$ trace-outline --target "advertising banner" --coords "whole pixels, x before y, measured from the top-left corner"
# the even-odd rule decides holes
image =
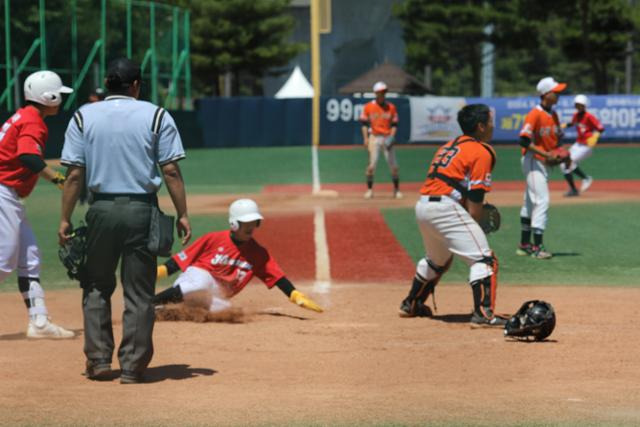
[[[411,134],[410,138],[412,142],[425,142],[446,141],[454,138],[461,133],[460,128],[457,122],[457,113],[467,102],[463,97],[410,97],[411,119]]]

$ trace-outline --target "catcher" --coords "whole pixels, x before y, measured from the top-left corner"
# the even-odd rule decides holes
[[[210,312],[220,312],[231,308],[230,299],[244,288],[255,275],[259,278],[270,288],[277,286],[293,303],[313,311],[322,312],[322,308],[295,288],[266,249],[258,244],[252,237],[255,230],[263,219],[257,204],[251,199],[238,199],[229,206],[230,231],[221,231],[208,233],[158,267],[158,278],[166,277],[178,271],[183,270],[171,287],[161,292],[153,298],[154,305],[181,302],[185,295],[198,291],[207,291],[211,293]]]
[[[473,311],[470,321],[472,327],[503,327],[507,320],[494,315],[497,282],[498,262],[489,246],[485,233],[496,231],[500,223],[499,215],[495,207],[484,205],[485,194],[491,190],[491,173],[495,165],[496,155],[489,143],[493,137],[494,115],[486,104],[472,104],[460,109],[457,120],[464,134],[438,148],[432,161],[416,207],[416,217],[424,243],[425,257],[418,262],[414,279],[408,295],[400,305],[400,317],[427,317],[432,315],[432,311],[425,303],[452,262],[454,254],[459,256],[470,268],[469,280],[473,296]]]
[[[586,110],[589,101],[586,96],[579,94],[574,99],[574,104],[577,111],[573,116],[571,122],[562,124],[563,128],[574,126],[576,127],[577,135],[576,141],[571,146],[569,150],[570,156],[570,161],[560,166],[570,189],[565,195],[567,197],[574,197],[587,190],[591,185],[593,181],[592,177],[585,174],[578,165],[581,161],[591,156],[593,149],[597,143],[600,136],[605,129],[595,116]],[[581,186],[579,193],[574,182],[573,174],[577,175],[581,180]]]

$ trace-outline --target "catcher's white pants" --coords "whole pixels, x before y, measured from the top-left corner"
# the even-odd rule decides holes
[[[576,169],[581,161],[591,156],[593,149],[587,145],[576,142],[571,145],[569,150],[571,162],[568,168],[563,162],[560,166],[564,175]]]
[[[531,151],[527,151],[525,155],[521,158],[522,169],[526,182],[526,187],[524,195],[524,202],[520,212],[520,217],[531,218],[531,227],[543,230],[546,228],[547,218],[550,199],[548,184],[548,171],[546,165],[541,161],[536,159]]]
[[[385,142],[390,136],[379,135],[369,135],[368,143],[369,157],[369,163],[368,167],[375,173],[380,152],[382,151],[389,167],[391,171],[397,168],[397,164],[394,146],[387,147]]]
[[[481,262],[483,258],[490,257],[492,253],[485,235],[479,225],[461,205],[453,199],[444,195],[440,201],[429,201],[427,196],[422,196],[418,201],[415,208],[416,218],[422,235],[426,258],[439,267],[445,266],[452,254],[459,256],[470,268],[469,283],[483,279],[493,274],[492,268],[486,263]],[[420,261],[416,271],[423,277],[429,280],[435,277],[437,273]],[[427,266],[427,271],[421,271]]]
[[[29,222],[26,217],[25,208],[14,190],[0,183],[0,283],[16,269],[19,277],[39,278],[41,260],[35,237]]]
[[[174,287],[179,285],[182,292],[183,296],[198,291],[206,291],[210,293],[211,299],[209,311],[216,312],[230,308],[232,304],[226,296],[225,288],[206,270],[196,267],[190,266],[183,272],[177,278],[173,285]]]

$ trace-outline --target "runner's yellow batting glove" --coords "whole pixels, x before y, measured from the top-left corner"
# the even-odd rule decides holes
[[[323,312],[323,309],[313,301],[303,294],[297,290],[294,290],[289,297],[290,301],[304,308],[318,312]]]
[[[164,265],[159,265],[157,268],[157,279],[168,277],[168,270],[166,266]]]
[[[61,191],[64,187],[64,183],[66,179],[66,177],[59,172],[56,172],[55,175],[51,181],[54,185],[56,185]]]
[[[601,133],[596,131],[588,138],[587,139],[587,144],[589,147],[593,147],[597,144],[600,134]]]

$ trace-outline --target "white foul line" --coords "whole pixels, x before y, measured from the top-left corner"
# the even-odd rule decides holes
[[[315,249],[316,271],[316,278],[313,289],[316,293],[328,293],[331,285],[330,264],[330,259],[326,234],[324,209],[316,205],[314,215],[314,233]]]

